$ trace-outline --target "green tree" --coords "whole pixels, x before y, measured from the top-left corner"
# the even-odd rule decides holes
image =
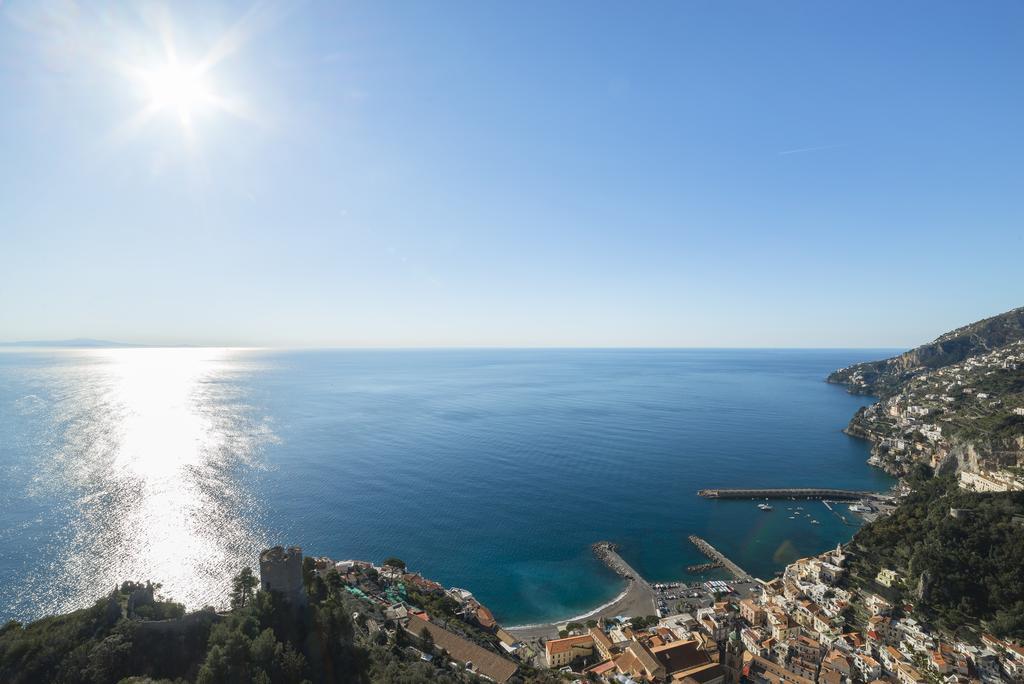
[[[406,569],[406,563],[402,560],[396,557],[389,557],[383,561],[383,567],[391,567],[404,572]]]
[[[306,556],[303,558],[302,569],[303,584],[308,590],[314,579],[316,575],[315,571],[316,565],[315,560],[310,556]]]
[[[251,603],[254,593],[254,589],[258,585],[258,581],[249,567],[245,567],[232,579],[232,590],[230,599],[232,608],[241,608]]]
[[[432,635],[428,628],[425,625],[421,630],[419,636],[422,642],[424,651],[432,654],[434,646],[434,640]]]
[[[344,587],[344,581],[337,570],[332,570],[327,574],[326,581],[327,587],[331,596],[335,596],[340,594]]]

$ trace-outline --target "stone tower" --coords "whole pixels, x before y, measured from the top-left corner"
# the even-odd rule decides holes
[[[270,549],[264,550],[260,555],[260,585],[262,590],[276,592],[283,596],[286,600],[294,606],[302,606],[306,604],[307,595],[303,584],[302,565],[302,551],[300,547],[293,546],[286,549],[282,546],[277,546]]]
[[[739,684],[743,675],[743,662],[742,657],[743,651],[738,626],[734,623],[729,626],[728,636],[724,644],[720,643],[720,663],[725,673],[725,684]]]

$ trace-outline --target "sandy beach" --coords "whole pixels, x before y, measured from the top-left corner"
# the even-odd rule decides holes
[[[629,616],[645,616],[655,614],[656,606],[653,591],[644,580],[633,580],[628,582],[627,587],[615,599],[584,614],[570,617],[558,622],[506,627],[506,630],[524,641],[535,641],[540,638],[550,639],[558,637],[559,628],[572,621],[583,622],[587,620],[624,615]]]

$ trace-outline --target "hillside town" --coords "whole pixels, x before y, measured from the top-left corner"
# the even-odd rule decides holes
[[[914,464],[923,463],[937,471],[947,468],[958,470],[965,488],[991,492],[1024,490],[1024,475],[1020,467],[1024,454],[1024,341],[1017,341],[994,350],[971,357],[961,362],[914,376],[895,393],[859,411],[847,430],[852,435],[869,439],[873,445],[870,463],[899,476],[907,473]],[[853,384],[864,381],[858,371],[854,371],[849,381]]]
[[[293,601],[303,601],[302,592],[315,593],[319,584],[341,588],[357,601],[356,622],[368,637],[404,644],[407,651],[423,661],[497,682],[519,681],[524,669],[549,668],[561,679],[630,684],[676,682],[683,684],[733,684],[739,682],[856,684],[876,682],[965,684],[1024,681],[1024,646],[984,634],[976,644],[932,632],[913,617],[913,605],[895,605],[889,598],[904,580],[897,571],[884,567],[866,588],[852,589],[847,580],[850,552],[841,545],[825,553],[791,562],[780,576],[768,581],[756,580],[756,589],[739,592],[727,581],[715,581],[714,602],[690,612],[664,616],[625,615],[560,625],[559,636],[528,643],[498,624],[491,612],[466,589],[446,587],[407,569],[402,561],[392,558],[378,566],[366,561],[302,558],[300,549],[270,549],[261,555],[261,588],[290,594]]]

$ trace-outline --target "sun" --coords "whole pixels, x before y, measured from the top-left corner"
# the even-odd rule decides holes
[[[211,84],[201,69],[180,64],[176,62],[170,62],[161,67],[145,72],[143,78],[148,98],[148,108],[154,113],[168,111],[175,112],[184,125],[190,122],[194,116],[214,106],[216,102]]]
[[[205,50],[194,40],[176,34],[168,13],[160,11],[145,18],[153,32],[137,33],[126,30],[105,62],[131,89],[125,94],[139,106],[111,133],[111,140],[123,141],[141,136],[146,128],[152,127],[152,133],[158,135],[168,122],[176,124],[190,151],[198,152],[201,143],[200,128],[213,124],[224,115],[251,121],[259,119],[248,103],[232,86],[230,75],[235,72],[225,63],[242,48],[256,28],[273,19],[260,10],[245,17],[213,39]]]

